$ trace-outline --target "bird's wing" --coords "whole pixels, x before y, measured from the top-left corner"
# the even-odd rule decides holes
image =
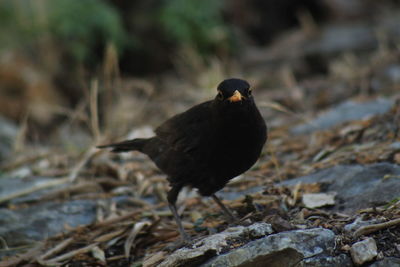
[[[156,134],[159,138],[173,149],[179,152],[182,152],[190,154],[203,149],[206,146],[212,145],[207,143],[212,141],[209,137],[212,130],[212,100],[195,106],[184,112],[176,115],[165,122],[155,130]]]

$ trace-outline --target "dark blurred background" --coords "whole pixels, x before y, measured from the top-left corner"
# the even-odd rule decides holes
[[[296,112],[323,108],[357,94],[379,94],[398,89],[400,18],[399,0],[240,0],[223,1],[209,0],[84,0],[1,0],[0,5],[0,113],[3,130],[14,125],[18,131],[11,131],[12,143],[19,142],[58,144],[86,144],[93,134],[94,123],[98,123],[102,134],[120,137],[136,126],[147,124],[154,126],[169,116],[198,102],[214,96],[216,85],[224,78],[235,76],[246,78],[258,89],[258,101],[268,99]],[[382,72],[383,78],[388,75],[393,78],[376,80],[374,75]],[[93,106],[94,101],[98,103],[97,111]]]

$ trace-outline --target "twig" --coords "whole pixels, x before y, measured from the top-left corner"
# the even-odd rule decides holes
[[[382,223],[371,225],[363,226],[356,230],[353,235],[356,237],[358,237],[362,235],[366,235],[377,231],[383,229],[396,225],[400,224],[400,218],[393,220]]]
[[[134,218],[134,216],[135,216],[142,213],[143,211],[141,210],[139,211],[134,211],[129,213],[115,218],[107,219],[103,221],[96,224],[95,227],[105,226],[107,225],[111,225],[129,218]]]
[[[7,250],[9,250],[9,248],[5,239],[1,236],[0,237],[0,242],[2,249]]]
[[[94,239],[95,242],[102,243],[107,242],[115,237],[121,235],[124,231],[125,233],[125,229],[120,229],[113,232],[104,234],[104,235],[99,236]]]
[[[44,183],[36,184],[29,188],[12,193],[2,197],[0,197],[0,203],[10,200],[14,198],[29,194],[36,191],[58,185],[64,184],[69,182],[69,178],[58,178],[60,179],[55,179]]]
[[[118,256],[114,256],[107,258],[107,262],[109,262],[119,260],[125,258],[125,255],[116,255]]]
[[[19,266],[19,264],[23,261],[27,261],[32,259],[35,258],[42,249],[44,245],[42,244],[44,243],[40,243],[34,247],[30,249],[25,253],[24,254],[16,255],[11,257],[6,260],[0,261],[0,267],[8,267]]]
[[[27,164],[32,163],[41,159],[44,158],[52,156],[49,152],[39,152],[39,153],[34,155],[28,156],[0,165],[0,169],[2,169],[2,171],[9,171],[19,167],[25,164]]]
[[[43,261],[41,259],[40,261],[38,260],[39,263],[45,265],[56,265],[63,261],[67,260],[79,254],[82,254],[90,251],[90,250],[98,245],[98,243],[94,243],[85,247],[78,249],[72,251],[61,255],[57,257],[47,260]]]
[[[362,214],[363,213],[381,212],[385,211],[385,209],[380,207],[372,207],[364,209],[358,211],[358,213]]]
[[[72,238],[68,238],[57,245],[53,248],[51,249],[47,252],[39,257],[40,260],[42,261],[47,258],[61,251],[72,243],[75,240]]]
[[[254,214],[254,212],[251,212],[249,213],[243,217],[238,219],[237,223],[241,223],[252,217]]]
[[[291,115],[299,119],[303,122],[308,124],[312,124],[311,121],[311,119],[306,116],[297,113],[290,110],[284,106],[276,102],[268,101],[261,101],[263,102],[259,102],[258,106],[264,108],[264,107],[273,109],[274,110],[290,115]]]
[[[67,194],[71,194],[75,192],[81,192],[85,190],[87,190],[91,188],[99,188],[99,187],[98,183],[89,181],[87,182],[80,182],[74,185],[72,183],[70,186],[61,188],[61,189],[51,191],[51,192],[43,194],[41,198],[41,200],[57,199],[57,197],[62,196]]]
[[[81,160],[76,165],[71,172],[68,178],[70,182],[74,182],[76,179],[80,171],[91,158],[95,153],[97,150],[97,148],[93,146],[87,150]]]
[[[101,135],[99,126],[98,113],[98,82],[97,80],[93,80],[91,84],[90,97],[90,118],[92,133],[95,141],[99,140]]]
[[[143,222],[140,222],[136,223],[129,234],[129,235],[124,244],[125,257],[128,259],[130,255],[130,251],[136,238],[136,237],[142,229],[146,226],[152,225],[151,224],[151,223],[147,221]]]
[[[114,224],[120,221],[122,221],[129,218],[135,218],[133,217],[139,214],[143,214],[146,210],[151,210],[153,211],[163,206],[165,206],[165,203],[160,203],[160,204],[152,206],[146,207],[138,211],[134,211],[129,213],[115,218],[107,219],[103,221],[96,224],[95,227],[105,226],[107,225]]]
[[[303,119],[301,115],[294,112],[290,110],[284,106],[276,102],[268,101],[263,101],[259,103],[258,106],[263,107],[267,107],[277,111],[279,111],[283,113],[295,116],[297,116]]]
[[[282,174],[281,167],[278,158],[276,156],[275,149],[274,151],[270,145],[267,150],[270,155],[271,162],[272,162],[275,168],[277,174],[279,178],[279,181],[283,181],[284,180]]]
[[[14,151],[18,152],[23,151],[26,136],[28,127],[28,120],[29,114],[26,114],[23,119],[20,127],[16,136],[15,141],[13,147]]]

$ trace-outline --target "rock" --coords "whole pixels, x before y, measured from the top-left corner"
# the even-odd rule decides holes
[[[389,176],[396,177],[400,176],[400,166],[395,164],[385,163],[377,163],[369,165],[339,165],[319,171],[309,175],[293,179],[279,183],[278,185],[293,186],[299,183],[306,184],[320,183],[324,184],[324,189],[328,192],[337,192],[336,199],[336,203],[331,209],[334,211],[339,211],[347,213],[353,213],[357,210],[388,202],[398,197],[398,188],[400,188],[400,179],[383,178]]]
[[[0,235],[9,247],[24,246],[32,243],[60,233],[66,230],[65,226],[76,227],[82,225],[86,225],[95,222],[96,216],[96,202],[91,200],[75,200],[63,203],[45,203],[30,207],[18,210],[0,209]]]
[[[256,223],[248,227],[239,226],[230,228],[220,233],[209,236],[196,242],[189,248],[182,248],[176,251],[169,256],[160,264],[158,266],[166,266],[170,267],[175,266],[196,266],[202,263],[216,255],[218,255],[229,249],[234,247],[235,244],[242,242],[246,243],[249,239],[251,240],[258,237],[264,236],[273,232],[271,225],[264,223]]]
[[[398,64],[394,64],[387,66],[384,70],[384,74],[386,78],[390,80],[391,82],[396,83],[400,83],[400,65]]]
[[[366,262],[370,261],[376,257],[378,253],[377,252],[377,246],[375,241],[373,238],[369,238],[362,241],[356,243],[351,246],[350,252],[353,262],[357,265],[361,265],[365,263]]]
[[[273,231],[272,227],[270,224],[262,223],[256,223],[247,227],[246,231],[247,231],[250,238],[253,239],[261,238],[262,237],[272,233]]]
[[[400,142],[395,142],[390,144],[390,148],[394,149],[395,150],[400,150]]]
[[[303,204],[308,208],[316,208],[321,207],[334,205],[335,203],[334,198],[336,194],[337,193],[306,193],[308,194],[303,194],[302,199]]]
[[[344,51],[350,51],[372,49],[377,46],[377,41],[372,29],[366,25],[360,24],[345,25],[334,24],[326,26],[322,29],[320,35],[316,36],[316,38],[307,43],[304,49],[305,54],[310,55],[320,55],[324,56],[328,55],[337,54]]]
[[[360,52],[375,49],[378,47],[378,39],[374,31],[374,27],[378,27],[387,34],[389,43],[395,42],[400,35],[399,25],[400,21],[398,12],[394,12],[391,16],[385,16],[379,20],[378,24],[373,27],[369,24],[365,23],[353,23],[349,24],[339,23],[333,23],[320,28],[320,33],[310,40],[307,40],[304,46],[303,53],[308,56],[323,56],[321,57],[333,56],[351,51]]]
[[[282,64],[288,64],[288,62],[294,65],[298,64],[300,60],[304,60],[308,58],[320,58],[326,62],[330,62],[332,58],[351,52],[362,53],[369,50],[371,51],[378,48],[379,41],[375,32],[376,27],[386,34],[388,43],[396,43],[400,33],[399,27],[400,21],[398,12],[392,12],[394,14],[382,16],[373,26],[369,23],[343,23],[343,21],[336,23],[329,23],[325,25],[319,25],[318,30],[315,34],[310,35],[301,30],[285,33],[275,40],[267,47],[257,48],[253,46],[243,52],[245,55],[243,64],[250,68],[259,70],[266,67],[277,69]],[[348,4],[351,1],[340,0],[335,0],[336,2],[340,1]],[[333,1],[325,1],[331,4]],[[353,2],[361,0],[350,0]]]
[[[400,258],[391,257],[387,257],[383,259],[375,262],[368,266],[371,267],[400,267]]]
[[[18,128],[15,124],[1,116],[0,117],[0,162],[6,159],[8,155],[12,152],[13,145],[15,141],[16,135],[17,137]]]
[[[376,224],[382,222],[382,220],[375,219],[364,221],[363,221],[362,217],[357,217],[352,223],[345,225],[344,230],[346,234],[352,235],[355,231],[364,226]]]
[[[354,266],[354,265],[350,257],[345,254],[341,254],[337,256],[328,257],[324,256],[318,256],[310,258],[304,259],[303,260],[298,266],[299,267],[322,267],[320,266],[327,267],[338,267],[336,266],[345,267],[350,267]]]
[[[313,120],[308,123],[299,125],[293,128],[292,128],[291,132],[295,134],[305,134],[310,133],[314,131],[328,129],[334,126],[344,122],[354,120],[358,120],[375,115],[382,114],[386,112],[390,109],[394,102],[392,100],[383,98],[378,98],[371,101],[361,103],[352,101],[347,101],[336,106],[330,109],[323,113]]]
[[[333,232],[329,230],[321,228],[314,228],[316,229],[298,230],[270,235],[254,241],[252,241],[242,247],[233,250],[227,253],[214,258],[201,265],[203,267],[230,266],[228,267],[241,266],[296,266],[301,265],[304,259],[312,263],[312,258],[329,258],[334,260],[331,249],[334,247],[335,240],[335,236]],[[303,262],[303,266],[307,266]]]

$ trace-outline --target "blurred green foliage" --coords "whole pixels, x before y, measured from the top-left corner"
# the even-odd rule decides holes
[[[86,0],[82,1],[74,0],[49,0],[45,1],[27,0],[2,0],[0,3],[0,48],[19,47],[23,49],[34,49],[38,42],[43,42],[44,38],[69,56],[73,59],[80,62],[90,60],[93,56],[93,47],[99,44],[104,45],[108,42],[112,42],[116,47],[121,49],[130,42],[132,43],[132,37],[128,38],[121,21],[117,10],[102,0]]]
[[[183,46],[189,46],[200,54],[205,55],[230,48],[230,31],[223,19],[222,12],[224,1],[214,0],[174,0],[154,1],[147,5],[140,5],[141,1],[135,1],[130,4],[131,9],[125,9],[112,4],[112,1],[97,0],[0,0],[0,49],[12,49],[19,48],[23,51],[27,51],[34,56],[38,45],[55,49],[63,56],[76,63],[88,63],[94,66],[103,59],[103,50],[106,44],[112,42],[121,56],[123,51],[141,51],[153,57],[163,56],[172,44],[173,49],[179,49]],[[147,20],[141,23],[147,28],[134,31],[138,28],[131,24],[136,20],[128,19],[137,16]],[[158,42],[158,46],[147,46],[146,44]],[[147,51],[158,47],[159,53]],[[153,34],[143,34],[143,32],[153,32]],[[154,33],[153,29],[161,29]]]
[[[203,54],[211,51],[211,50],[229,39],[230,32],[222,17],[222,9],[225,1],[215,0],[168,0],[164,2],[164,6],[160,11],[160,21],[167,35],[170,39],[178,44],[185,44],[190,46]]]
[[[18,0],[15,1],[11,0],[4,0],[0,2],[0,48],[4,49],[11,46],[19,45],[23,45],[31,42],[34,37],[39,31],[36,23],[34,23],[32,10],[28,4]]]
[[[116,9],[109,5],[105,1],[97,0],[86,0],[82,1],[74,0],[52,0],[47,2],[49,26],[50,32],[56,37],[58,42],[64,46],[77,60],[82,61],[92,57],[93,53],[92,49],[99,43],[103,45],[108,42],[112,42],[120,50],[130,41],[132,41],[132,35],[130,40],[124,29],[118,13]]]

